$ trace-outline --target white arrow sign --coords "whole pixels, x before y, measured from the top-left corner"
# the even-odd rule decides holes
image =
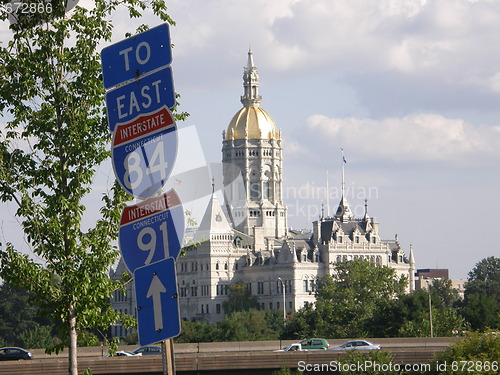
[[[153,298],[153,304],[154,318],[155,330],[158,331],[163,329],[162,307],[161,300],[161,293],[166,293],[166,289],[156,274],[155,274],[153,278],[146,296],[148,298]]]
[[[173,256],[169,258],[138,268],[134,271],[134,278],[136,285],[137,317],[138,325],[139,342],[141,346],[149,345],[178,336],[180,332],[181,323],[179,313],[179,306],[175,264]]]

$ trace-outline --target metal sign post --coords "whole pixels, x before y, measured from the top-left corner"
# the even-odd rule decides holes
[[[173,339],[168,339],[167,341],[166,339],[167,353],[167,366],[170,372],[169,375],[171,374],[175,374],[175,370],[174,351],[174,344]]]
[[[167,350],[166,341],[167,340],[163,340],[161,343],[162,359],[162,361],[163,375],[168,375],[168,367],[166,351]]]
[[[163,370],[163,375],[170,375],[175,374],[174,348],[173,347],[173,339],[169,339],[167,340],[163,340],[161,343],[162,350]]]

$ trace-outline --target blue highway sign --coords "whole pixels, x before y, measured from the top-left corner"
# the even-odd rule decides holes
[[[152,196],[163,187],[171,173],[176,159],[178,142],[176,125],[169,109],[165,106],[154,112],[140,115],[128,122],[117,124],[114,133],[112,148],[112,162],[116,178],[124,190],[131,196],[144,199]]]
[[[114,131],[116,124],[129,122],[143,112],[154,112],[166,105],[171,110],[175,104],[175,93],[173,83],[172,71],[169,66],[160,70],[112,90],[106,92],[106,103],[109,127],[111,132]]]
[[[170,257],[177,258],[180,252],[185,227],[184,220],[184,211],[178,196],[174,189],[160,196],[150,198],[135,205],[125,207],[122,212],[119,233],[119,245],[125,264],[131,273],[139,268]]]
[[[134,277],[136,288],[137,313],[138,325],[139,343],[141,346],[148,345],[175,337],[180,334],[180,319],[175,266],[175,262],[173,258],[169,258],[138,269],[134,272]]]
[[[101,52],[101,56],[103,79],[105,89],[109,89],[122,83],[138,78],[147,73],[164,66],[170,65],[172,60],[170,35],[168,24],[163,24],[104,48]]]

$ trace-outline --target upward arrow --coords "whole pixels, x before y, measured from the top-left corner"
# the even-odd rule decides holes
[[[156,274],[155,274],[152,280],[148,291],[146,297],[149,298],[153,297],[153,306],[154,316],[155,330],[158,331],[163,329],[162,311],[161,298],[161,293],[166,293],[166,289]]]

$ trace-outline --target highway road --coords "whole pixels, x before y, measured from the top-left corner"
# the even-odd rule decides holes
[[[175,361],[177,373],[183,375],[216,373],[221,375],[226,374],[234,374],[237,370],[239,375],[250,374],[269,375],[283,364],[296,369],[300,363],[311,364],[323,364],[327,365],[333,361],[340,361],[345,357],[345,353],[332,351],[324,351],[284,353],[277,353],[273,351],[295,341],[268,341],[264,342],[203,343],[197,344],[175,344]],[[111,375],[130,374],[156,375],[162,373],[161,356],[125,357],[104,358],[102,355],[104,348],[96,347],[94,348],[80,348],[79,353],[79,367],[81,372],[87,368],[92,368],[93,374]],[[457,338],[398,338],[396,339],[368,339],[381,345],[383,349],[393,353],[395,363],[411,364],[426,363],[432,358],[433,353],[443,350]],[[46,356],[43,351],[33,350],[34,360],[11,363],[5,362],[0,362],[0,374],[10,375],[25,374],[34,375],[41,374],[60,375],[67,375],[67,360],[64,353],[58,356]],[[348,340],[329,340],[331,345],[338,345]],[[120,347],[120,350],[130,350],[138,346]]]
[[[248,352],[261,351],[272,351],[277,350],[301,340],[277,340],[275,341],[259,341],[237,342],[230,342],[175,344],[175,354],[200,353]],[[384,349],[390,350],[404,348],[442,348],[447,347],[450,343],[461,339],[456,337],[447,337],[443,338],[375,338],[367,340],[380,345]],[[107,347],[92,347],[88,348],[79,348],[79,356],[85,357],[94,356],[104,356],[107,351]],[[29,350],[33,353],[33,357],[37,359],[52,358],[56,357],[55,355],[46,355],[43,349]],[[350,339],[328,339],[331,346],[336,346],[350,340]],[[118,350],[131,351],[139,347],[137,345],[120,346]],[[67,350],[59,355],[57,357],[67,357]]]

